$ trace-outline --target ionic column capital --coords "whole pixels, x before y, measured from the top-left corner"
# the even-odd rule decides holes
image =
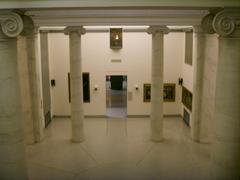
[[[217,13],[213,20],[213,27],[216,33],[217,33],[221,36],[240,36],[240,9],[226,9]]]
[[[21,35],[25,36],[29,36],[33,34],[37,34],[38,32],[38,28],[40,27],[36,27],[35,28],[34,23],[31,17],[25,15],[21,16],[21,17],[23,21],[24,28],[22,32],[21,31]]]
[[[201,26],[201,27],[204,33],[209,34],[213,34],[215,33],[212,23],[215,15],[211,13],[207,15],[202,19]]]
[[[153,35],[158,33],[167,34],[170,32],[169,28],[166,26],[151,26],[147,29],[147,33],[149,34],[153,34]]]
[[[80,36],[86,33],[85,27],[84,29],[83,26],[68,26],[70,27],[66,27],[64,30],[64,34],[66,35],[70,35],[72,33],[76,33]]]
[[[0,11],[0,23],[2,30],[2,31],[6,36],[11,38],[16,37],[22,32],[23,28],[23,21],[21,17],[17,14],[9,11]]]
[[[193,26],[194,33],[203,34],[214,34],[215,32],[213,28],[213,27],[212,23],[214,18],[214,14],[211,13],[211,14],[206,15],[202,20],[201,25],[197,25]]]

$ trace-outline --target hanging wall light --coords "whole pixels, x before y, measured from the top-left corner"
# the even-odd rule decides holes
[[[113,49],[121,49],[122,47],[122,28],[110,28],[110,48]]]

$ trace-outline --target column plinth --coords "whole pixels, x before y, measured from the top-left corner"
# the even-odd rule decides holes
[[[81,49],[81,35],[85,33],[85,29],[81,26],[79,27],[67,27],[65,30],[65,34],[69,35],[70,61],[70,69],[71,91],[71,110],[72,132],[72,142],[81,142],[84,140],[83,123],[84,118],[83,111],[83,97],[82,76],[82,70]]]
[[[213,21],[213,26],[215,30],[219,35],[219,59],[217,73],[215,104],[215,121],[214,142],[212,146],[212,156],[211,154],[214,179],[220,179],[237,180],[240,176],[240,110],[239,112],[240,104],[240,23],[240,11],[239,10],[223,10],[216,15]]]
[[[164,34],[168,34],[169,30],[166,26],[150,26],[150,27],[147,32],[152,35],[152,70],[151,91],[151,110],[150,114],[151,122],[151,140],[157,142],[162,141],[163,139],[163,62],[164,40]]]

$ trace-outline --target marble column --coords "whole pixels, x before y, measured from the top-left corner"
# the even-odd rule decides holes
[[[85,29],[81,26],[77,27],[68,27],[64,30],[66,35],[69,35],[70,58],[70,69],[71,91],[71,110],[72,132],[72,142],[80,142],[84,140],[83,123],[84,118],[83,111],[83,97],[82,76],[82,70],[81,49],[81,35],[85,33]]]
[[[194,26],[195,45],[194,50],[195,57],[193,65],[194,65],[193,70],[193,109],[192,114],[191,133],[191,138],[195,141],[199,142],[200,140],[201,115],[202,115],[201,109],[202,105],[202,101],[203,81],[204,73],[203,75],[204,61],[205,34],[201,26]]]
[[[20,89],[19,84],[17,58],[17,41],[16,37],[20,34],[23,28],[23,24],[22,20],[20,16],[14,13],[5,11],[1,12],[0,10],[0,179],[9,180],[24,180],[28,179],[25,158],[24,139],[23,126],[21,117],[21,99],[19,89]]]
[[[198,26],[194,26],[194,39],[195,41],[194,46],[195,44],[194,51],[194,60],[193,67],[194,65],[193,78],[193,104],[191,133],[191,137],[194,141],[199,142],[200,142],[201,126],[202,118],[202,106],[204,106],[202,103],[203,94],[204,72],[205,51],[206,35],[215,33],[212,26],[212,21],[214,16],[213,14],[209,14],[203,18],[201,25]]]
[[[40,82],[41,84],[40,61],[38,51],[38,45],[39,47],[38,41],[38,37],[39,33],[37,27],[35,27],[32,33],[26,34],[27,50],[28,62],[29,78],[30,90],[32,109],[33,125],[33,129],[35,142],[40,142],[43,138],[44,137],[43,130],[43,120],[44,120],[42,103],[41,92],[41,87]]]
[[[166,26],[150,26],[147,32],[152,35],[152,65],[151,96],[151,111],[150,115],[151,119],[151,137],[152,141],[156,141],[156,142],[164,140],[163,139],[163,66],[164,38],[164,34],[168,34],[169,30]]]
[[[30,91],[29,75],[28,66],[27,50],[26,43],[26,38],[23,36],[19,36],[17,42],[17,46],[18,56],[17,54],[18,60],[18,75],[20,83],[21,101],[22,113],[22,117],[24,125],[25,143],[28,144],[34,144],[35,140],[34,138],[33,125],[32,109]]]
[[[212,152],[211,157],[213,172],[213,179],[226,180],[239,180],[240,176],[240,23],[240,12],[239,8],[234,10],[224,10],[215,15],[213,22],[213,26],[215,30],[219,35],[219,60],[218,64],[216,85],[215,106],[215,122],[214,141],[212,147]]]

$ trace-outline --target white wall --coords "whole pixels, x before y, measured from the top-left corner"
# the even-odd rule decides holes
[[[106,75],[128,75],[128,91],[133,93],[133,97],[132,101],[128,101],[128,115],[145,115],[150,113],[150,103],[143,103],[143,83],[151,83],[151,36],[146,33],[140,33],[125,32],[123,35],[123,49],[112,51],[109,46],[109,33],[88,33],[82,36],[82,50],[83,72],[90,72],[90,85],[91,103],[84,103],[84,111],[85,115],[105,115],[106,111],[106,101],[105,92],[106,94],[105,79]],[[50,71],[50,78],[56,80],[56,86],[51,89],[53,113],[55,115],[70,115],[70,106],[68,102],[68,95],[67,74],[69,71],[69,55],[68,36],[61,34],[49,34],[49,49]],[[176,115],[181,113],[181,88],[177,83],[182,71],[181,69],[184,55],[184,33],[171,33],[165,36],[164,63],[164,83],[176,83],[176,101],[173,103],[164,103],[164,114],[172,114]],[[121,59],[122,63],[111,63],[111,59]],[[99,88],[97,92],[92,89],[96,84]],[[139,86],[138,92],[134,89],[135,85]]]
[[[184,33],[184,49],[182,65],[181,77],[183,78],[183,86],[189,90],[189,91],[193,93],[193,69],[196,57],[195,56],[196,54],[194,53],[195,51],[195,47],[196,47],[195,43],[195,39],[193,36],[193,53],[192,65],[186,64],[185,61],[185,39],[186,33]],[[190,117],[190,128],[192,124],[191,118],[192,120],[192,113],[185,105],[181,104],[182,108],[181,109],[181,113],[183,116],[183,109],[184,109],[189,113]],[[194,34],[193,35],[194,37]]]

